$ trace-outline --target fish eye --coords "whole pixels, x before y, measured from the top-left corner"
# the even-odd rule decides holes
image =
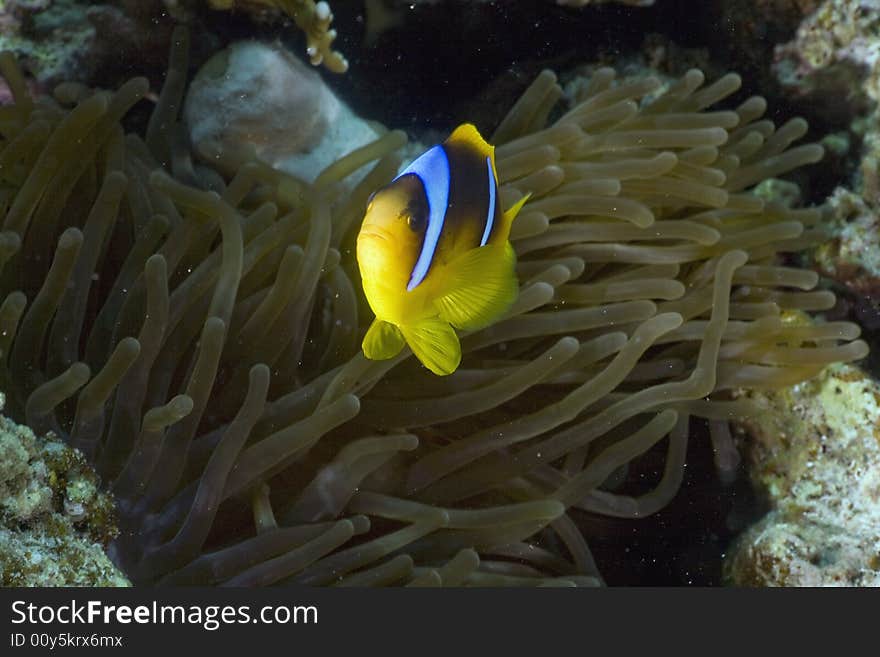
[[[425,229],[427,222],[427,214],[424,208],[418,202],[411,201],[400,215],[406,218],[408,227],[414,232],[421,232]]]

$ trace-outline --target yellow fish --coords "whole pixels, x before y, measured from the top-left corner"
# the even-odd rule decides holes
[[[516,299],[518,292],[514,252],[508,238],[512,221],[529,196],[524,197],[505,213],[500,206],[493,145],[486,143],[473,125],[467,123],[457,128],[444,143],[435,145],[417,158],[390,183],[371,196],[357,240],[357,257],[365,295],[376,317],[362,341],[365,357],[378,360],[394,357],[407,343],[420,361],[435,374],[446,375],[456,371],[461,359],[461,347],[454,329],[471,330],[484,327],[502,315]]]

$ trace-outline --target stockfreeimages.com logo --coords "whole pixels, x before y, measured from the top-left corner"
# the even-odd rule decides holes
[[[102,624],[106,625],[157,624],[198,625],[209,631],[215,631],[223,625],[255,623],[268,624],[318,624],[318,608],[310,605],[295,606],[279,605],[264,606],[255,612],[249,605],[238,606],[226,605],[165,605],[155,601],[148,605],[105,605],[102,601],[93,600],[83,603],[72,600],[68,604],[54,605],[38,605],[19,600],[12,603],[12,624],[44,625],[49,624],[76,625]]]

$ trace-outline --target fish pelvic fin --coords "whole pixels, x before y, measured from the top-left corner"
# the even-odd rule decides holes
[[[471,250],[454,260],[448,267],[448,278],[444,284],[442,293],[435,302],[440,318],[463,330],[475,330],[489,325],[505,313],[517,298],[519,287],[515,272],[515,253],[510,243],[506,241],[502,244],[491,244]]]
[[[458,337],[450,324],[437,317],[422,320],[412,325],[400,325],[400,331],[413,352],[422,364],[436,375],[443,376],[453,373],[459,366],[461,359],[461,350]]]
[[[372,360],[384,360],[394,357],[401,351],[405,344],[403,335],[397,326],[386,321],[376,318],[370,326],[363,340],[362,346],[365,356]]]

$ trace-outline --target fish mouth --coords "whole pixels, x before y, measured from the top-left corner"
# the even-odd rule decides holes
[[[390,237],[383,231],[372,228],[366,227],[362,228],[358,239],[378,240],[382,242],[391,242]]]

